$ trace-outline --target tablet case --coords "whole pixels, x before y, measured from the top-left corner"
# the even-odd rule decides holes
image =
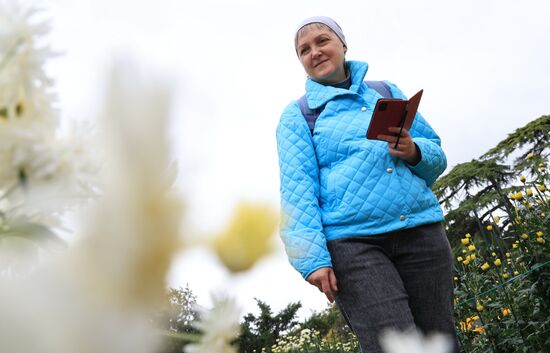
[[[377,140],[379,134],[392,134],[388,131],[388,127],[392,126],[399,127],[409,130],[413,123],[423,91],[422,89],[408,100],[384,98],[378,99],[366,136],[367,139]]]

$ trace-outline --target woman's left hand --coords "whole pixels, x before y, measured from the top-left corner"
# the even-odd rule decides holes
[[[409,132],[405,129],[401,129],[398,127],[389,127],[388,130],[396,135],[378,135],[378,138],[388,142],[389,150],[390,155],[404,160],[408,163],[412,165],[417,165],[421,158],[421,156],[417,146],[414,142]],[[401,135],[397,148],[395,148],[395,144],[400,131],[401,130]]]

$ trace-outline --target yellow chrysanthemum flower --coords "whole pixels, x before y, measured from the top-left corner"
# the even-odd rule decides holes
[[[468,256],[469,260],[472,261],[476,259],[476,255],[475,254],[471,254],[469,255]]]
[[[468,232],[465,236],[465,238],[471,238],[470,232],[469,234]]]
[[[463,261],[463,257],[462,256],[458,256],[457,259],[458,262],[462,262]]]
[[[519,274],[519,272],[517,271],[515,271],[513,272],[514,276],[518,276]]]
[[[545,234],[541,231],[537,231],[536,234],[537,237],[541,237]]]
[[[526,181],[526,177],[523,175],[522,174],[519,178],[521,182],[525,182]]]
[[[529,197],[531,197],[533,195],[533,191],[531,189],[527,189],[526,191],[526,195]]]
[[[465,259],[463,262],[464,265],[468,265],[470,262],[470,260],[469,259]]]
[[[491,253],[492,256],[496,256],[496,253],[494,252]]]
[[[534,153],[528,153],[526,157],[529,159],[530,159],[534,157]]]
[[[511,257],[511,253],[509,252],[507,252],[506,255],[506,257],[509,257],[507,258]]]
[[[468,245],[470,243],[470,239],[468,238],[463,238],[462,240],[461,238],[461,243],[464,245]]]
[[[504,273],[502,276],[504,279],[508,279],[510,277],[508,273]]]
[[[541,237],[538,237],[536,240],[537,242],[541,244],[545,244],[545,239]]]
[[[512,244],[513,249],[517,249],[519,245],[517,243],[513,243],[515,244]]]
[[[493,230],[493,226],[491,225],[489,225],[486,227],[488,231],[492,231]]]
[[[243,203],[237,207],[235,215],[227,228],[214,242],[213,247],[220,259],[229,270],[233,272],[239,272],[248,270],[261,258],[270,252],[271,248],[270,243],[277,227],[278,221],[277,213],[269,207]]]
[[[496,222],[497,224],[500,220],[500,217],[498,216],[494,217],[495,224]]]
[[[473,330],[472,328],[472,332],[479,333],[477,334],[482,334],[484,333],[484,329],[483,326],[476,326]]]
[[[469,331],[477,333],[483,333],[484,331],[483,326],[480,326],[478,322],[480,316],[476,315],[471,317],[466,318],[466,320],[459,323],[459,326],[461,330],[465,331]]]
[[[523,239],[528,239],[529,238],[528,234],[524,233],[522,233],[520,237]]]
[[[485,271],[490,268],[490,266],[486,261],[481,267],[482,270]]]
[[[507,308],[503,309],[502,312],[503,316],[507,316],[511,314],[511,310]]]
[[[546,189],[545,185],[536,185],[537,189],[542,192],[546,190]]]
[[[484,306],[480,304],[479,303],[476,307],[476,309],[479,313],[480,312],[484,310]]]
[[[473,245],[469,245],[468,248],[469,251],[475,251],[476,249],[475,245],[471,244]]]
[[[494,265],[498,267],[502,265],[500,264],[502,264],[500,259],[497,258],[494,262]]]

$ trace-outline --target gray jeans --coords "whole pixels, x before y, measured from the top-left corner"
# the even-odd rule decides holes
[[[334,240],[327,243],[331,256],[339,290],[335,295],[337,304],[348,323],[357,336],[363,353],[382,353],[378,340],[380,333],[387,329],[405,330],[417,329],[426,334],[438,332],[451,335],[456,353],[458,348],[453,317],[453,256],[443,227],[439,222],[414,228],[372,236],[356,237]]]

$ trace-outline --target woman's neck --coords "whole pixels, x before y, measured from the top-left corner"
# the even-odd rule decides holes
[[[351,76],[347,67],[347,65],[345,65],[345,74],[346,78],[343,80],[339,82],[330,84],[324,84],[327,86],[332,86],[338,88],[343,88],[348,89],[351,85]]]

